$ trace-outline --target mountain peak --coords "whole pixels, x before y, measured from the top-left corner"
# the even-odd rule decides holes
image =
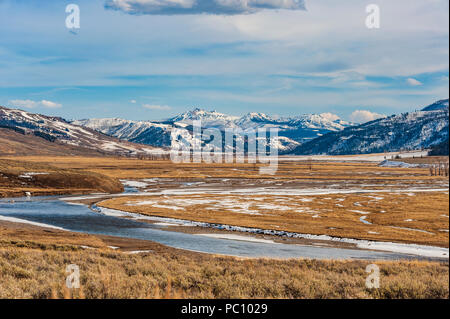
[[[326,129],[330,131],[338,131],[343,129],[346,127],[351,126],[351,123],[341,120],[337,115],[330,113],[324,113],[320,114],[307,114],[292,118],[291,121],[308,128],[315,129]]]
[[[209,123],[220,124],[221,121],[224,124],[229,124],[237,118],[232,116],[231,116],[215,111],[216,110],[211,111],[207,111],[204,109],[197,107],[190,111],[185,112],[174,117],[169,119],[167,122],[188,124],[192,124],[192,121],[196,121],[200,120],[205,124]]]
[[[250,112],[241,118],[241,119],[255,121],[260,121],[264,120],[267,121],[271,121],[272,119],[272,118],[264,113],[256,112]]]
[[[192,110],[193,111],[188,111],[183,114],[186,114],[188,113],[193,114],[202,114],[216,112],[214,111],[208,112],[207,110],[197,107]]]

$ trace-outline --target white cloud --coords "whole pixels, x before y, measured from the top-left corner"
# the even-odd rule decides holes
[[[129,103],[136,104],[137,102],[137,101],[133,99],[129,101],[131,102]]]
[[[157,110],[161,111],[164,110],[166,111],[172,109],[169,106],[157,105],[144,104],[143,107],[147,109],[153,110]]]
[[[409,78],[406,80],[409,85],[414,86],[421,86],[422,84],[423,83],[413,78]]]
[[[265,9],[277,9],[300,10],[305,10],[304,0],[106,0],[105,7],[109,9],[119,10],[131,14],[175,15],[184,14],[200,14],[204,13],[208,14],[225,15],[248,14],[255,13]]]
[[[11,100],[8,102],[11,106],[16,107],[28,108],[32,108],[36,107],[37,103],[37,102],[30,100]]]
[[[58,108],[62,107],[62,105],[58,103],[46,100],[41,100],[43,101],[38,102],[39,105],[46,108]]]
[[[319,114],[323,117],[331,121],[335,121],[340,119],[341,118],[337,115],[332,113],[327,112],[329,113],[325,113]]]
[[[154,16],[150,19],[118,11],[106,10],[96,1],[84,1],[85,22],[96,21],[95,28],[77,40],[77,46],[71,46],[73,39],[53,27],[61,19],[57,10],[42,9],[37,16],[33,6],[7,6],[0,25],[0,38],[5,41],[0,51],[1,70],[0,87],[56,87],[109,86],[117,88],[136,85],[135,95],[150,95],[156,99],[153,104],[173,105],[190,103],[234,108],[238,112],[259,111],[273,102],[278,102],[280,115],[293,114],[298,105],[308,105],[298,112],[309,113],[312,105],[315,113],[328,112],[332,108],[347,118],[355,109],[366,109],[386,114],[410,111],[414,105],[428,105],[436,99],[448,97],[448,79],[441,82],[438,76],[448,73],[448,1],[414,0],[378,0],[382,11],[382,30],[368,30],[364,24],[366,2],[359,0],[321,0],[307,2],[308,11],[280,10],[264,10],[256,14],[224,16],[207,14],[176,16]],[[405,80],[410,77],[422,80],[422,75],[427,77],[427,90],[422,90],[423,86],[409,86]],[[29,49],[43,54],[30,56],[17,53],[16,45],[28,45]],[[28,41],[20,35],[26,34],[29,38],[40,39],[43,34],[52,39],[51,45],[45,46],[38,41]],[[59,63],[45,63],[58,52],[76,59],[54,59]],[[153,89],[154,78],[160,77],[166,90]],[[33,29],[22,23],[31,17],[38,19]],[[289,75],[288,80],[273,78],[273,74]],[[123,107],[120,101],[101,101],[106,104],[113,103]],[[226,99],[218,100],[217,94],[224,95]],[[144,111],[139,100],[136,106]],[[388,77],[386,84],[382,77]]]
[[[350,119],[352,122],[359,123],[364,123],[372,121],[377,119],[386,117],[385,115],[365,110],[356,110],[350,115]]]
[[[46,100],[37,101],[29,100],[22,100],[16,99],[18,100],[10,100],[9,103],[11,106],[19,108],[28,108],[28,109],[40,107],[49,108],[58,108],[62,107],[62,104]]]

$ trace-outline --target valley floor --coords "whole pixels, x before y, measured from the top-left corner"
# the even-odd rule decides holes
[[[0,298],[154,298],[158,299],[175,298],[449,298],[449,263],[418,261],[376,262],[381,272],[380,289],[368,289],[365,285],[367,276],[366,267],[373,262],[365,261],[287,260],[261,259],[247,259],[209,255],[178,250],[145,241],[129,240],[104,236],[93,236],[35,227],[27,225],[2,222],[0,228]],[[65,288],[66,268],[69,263],[80,266],[80,288],[71,290]],[[144,252],[134,254],[126,253],[136,249]]]
[[[118,180],[94,172],[79,170],[68,168],[60,168],[53,166],[51,157],[43,157],[41,161],[37,163],[12,157],[5,159],[0,158],[0,198],[7,197],[44,196],[70,194],[86,194],[98,192],[107,193],[117,193],[123,191],[123,187]]]
[[[0,194],[2,190],[2,177],[16,177],[3,180],[3,191],[10,189],[37,194],[47,191],[74,194],[93,192],[109,192],[91,181],[90,186],[60,184],[56,187],[42,182],[40,172],[103,178],[116,188],[115,181],[121,180],[130,193],[112,196],[100,195],[95,199],[81,196],[70,200],[150,216],[307,234],[435,246],[448,248],[449,222],[448,177],[431,176],[426,168],[404,168],[378,167],[376,163],[339,161],[281,161],[276,176],[259,175],[259,164],[174,164],[170,162],[115,158],[57,157],[17,157],[0,160]],[[0,297],[49,298],[72,297],[64,286],[66,261],[80,265],[82,271],[82,288],[76,292],[74,297],[97,298],[163,298],[167,297],[208,298],[448,298],[448,262],[415,261],[377,262],[382,272],[381,289],[369,290],[365,288],[367,261],[353,261],[244,259],[209,255],[178,250],[150,242],[65,232],[26,225],[0,222]],[[189,228],[167,223],[167,230],[192,231],[210,236],[217,232],[198,227]],[[260,240],[273,240],[271,236],[257,235]],[[241,234],[220,229],[219,233]],[[17,184],[7,186],[8,180],[13,180]],[[126,251],[142,252],[133,255]]]

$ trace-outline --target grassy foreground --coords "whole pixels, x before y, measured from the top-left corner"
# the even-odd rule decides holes
[[[427,262],[377,262],[381,272],[380,289],[369,290],[365,286],[367,261],[338,261],[243,259],[215,256],[176,250],[154,243],[150,252],[139,254],[131,254],[107,248],[108,240],[100,237],[49,230],[12,229],[2,226],[0,230],[0,298],[223,298],[449,298],[449,263]],[[66,268],[70,263],[80,266],[81,288],[70,291],[65,286]],[[91,246],[90,250],[79,246],[83,244]]]

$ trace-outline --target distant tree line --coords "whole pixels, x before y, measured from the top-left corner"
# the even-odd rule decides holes
[[[430,156],[448,156],[449,154],[449,139],[446,140],[436,145],[434,145],[429,153]]]
[[[432,164],[429,169],[430,169],[430,175],[433,176],[444,176],[448,177],[449,175],[449,162],[441,162],[433,164]]]
[[[33,134],[34,135],[38,137],[40,137],[46,140],[51,142],[55,142],[56,138],[57,139],[55,136],[42,132],[38,131],[34,131]]]
[[[11,130],[12,130],[23,135],[27,134],[26,133],[25,130],[17,127],[6,125],[4,125],[0,124],[0,128],[5,128]]]

